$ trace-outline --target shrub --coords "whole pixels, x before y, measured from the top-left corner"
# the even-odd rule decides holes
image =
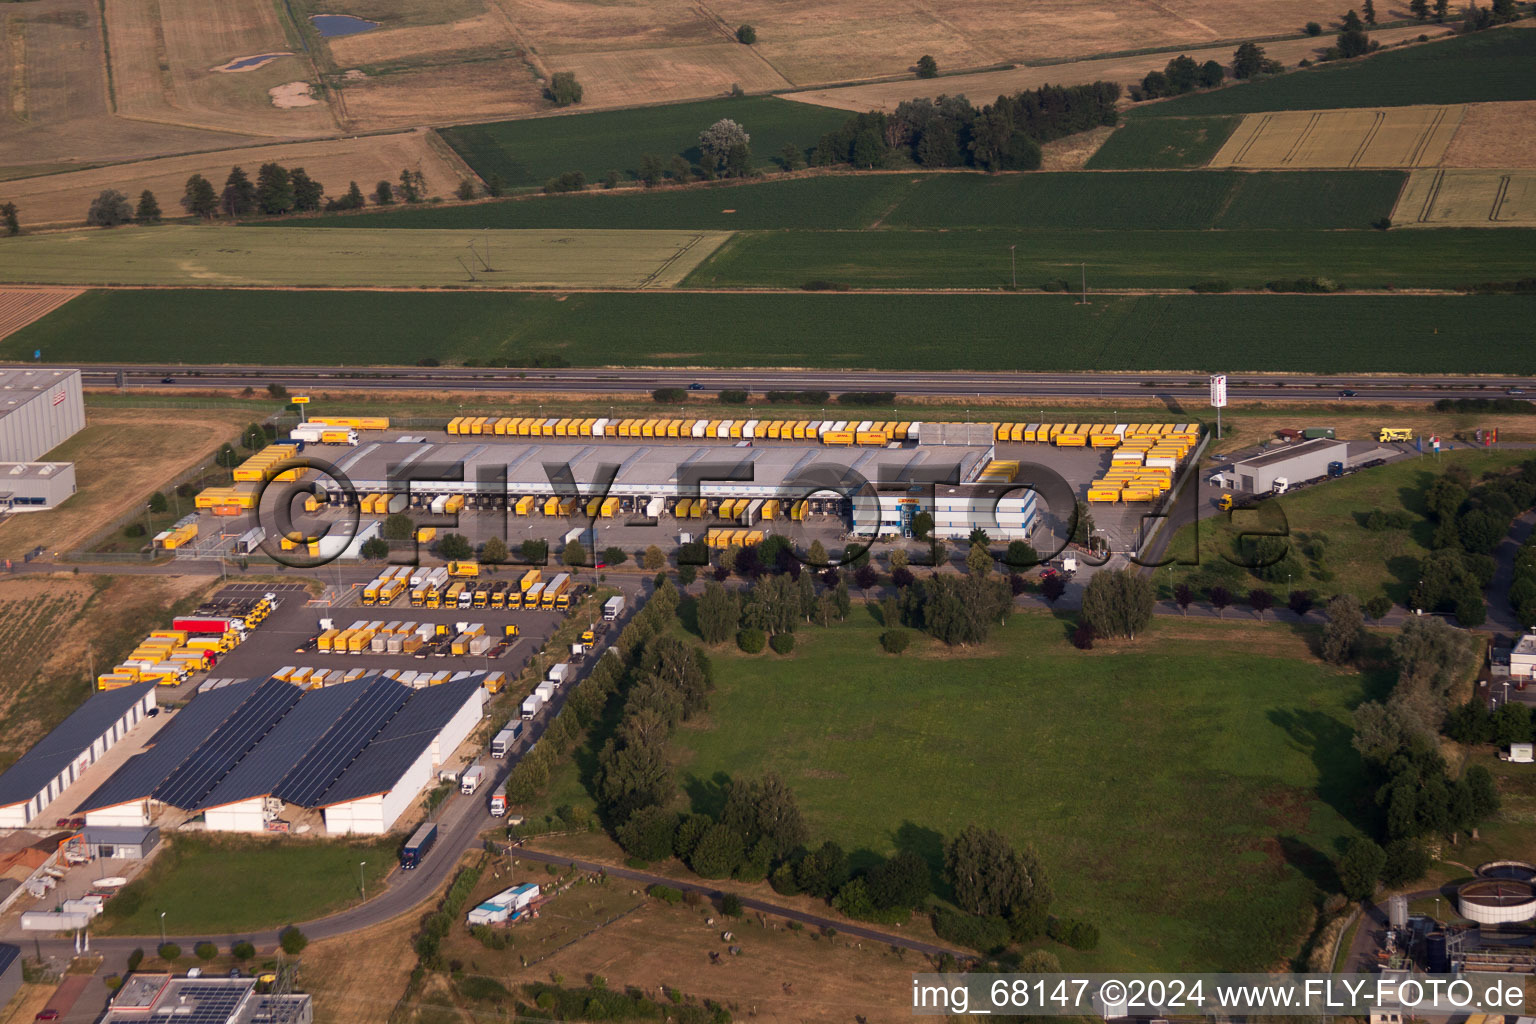
[[[881,646],[888,654],[901,655],[910,645],[910,634],[908,630],[898,627],[894,627],[884,631],[879,638]]]
[[[546,97],[552,101],[558,108],[581,102],[583,94],[583,90],[573,72],[554,72],[546,89]]]
[[[792,633],[779,633],[771,637],[769,644],[775,653],[782,655],[787,655],[793,651],[795,644],[795,639]]]
[[[1005,918],[993,916],[987,917],[946,910],[941,910],[933,914],[932,922],[935,934],[940,938],[987,954],[1006,946],[1010,938],[1009,926]]]
[[[1086,922],[1052,917],[1047,925],[1046,932],[1051,939],[1075,949],[1087,951],[1095,949],[1099,941],[1099,932],[1096,926]]]
[[[213,942],[204,941],[196,944],[194,948],[195,955],[201,960],[205,962],[213,961],[218,955],[218,948]]]
[[[1371,619],[1378,621],[1391,611],[1392,601],[1384,595],[1377,595],[1366,601],[1365,608]]]
[[[659,404],[678,404],[686,402],[688,398],[688,392],[682,388],[670,387],[657,389],[652,392],[653,400]]]
[[[556,193],[575,192],[584,190],[586,186],[585,174],[580,169],[563,173],[547,180],[543,188],[546,194]]]
[[[657,884],[650,887],[647,894],[661,901],[673,905],[680,904],[684,898],[681,890],[669,886]]]
[[[1323,30],[1322,25],[1315,21],[1310,21],[1305,24],[1304,30],[1307,35],[1313,37],[1321,35]]]
[[[733,917],[737,917],[741,916],[743,910],[740,898],[732,893],[726,893],[722,895],[721,904],[721,910],[722,914]]]
[[[767,638],[762,630],[754,628],[746,628],[738,631],[736,638],[739,649],[748,654],[757,654],[762,652],[767,643]]]
[[[736,32],[736,37],[739,43],[746,45],[753,45],[757,40],[757,35],[754,27],[748,24],[744,24],[739,26]]]

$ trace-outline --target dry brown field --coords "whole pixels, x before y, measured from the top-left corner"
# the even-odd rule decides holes
[[[1208,166],[1246,168],[1364,168],[1431,167],[1439,164],[1465,110],[1460,106],[1422,106],[1414,107],[1363,108],[1247,114],[1212,160]]]
[[[331,196],[341,196],[353,179],[368,192],[379,179],[397,180],[402,167],[423,172],[430,195],[451,195],[460,180],[472,177],[472,172],[426,129],[383,135],[277,144],[158,159],[0,183],[0,199],[16,203],[24,227],[82,223],[91,200],[104,188],[116,188],[135,201],[143,189],[154,191],[165,217],[182,216],[179,201],[189,176],[201,173],[220,189],[232,165],[241,165],[254,180],[259,164],[275,161],[289,168],[303,167],[310,176],[324,185]]]
[[[191,0],[106,0],[106,24],[113,57],[113,77],[119,113],[140,119],[262,136],[291,137],[336,132],[337,124],[326,104],[288,109],[273,106],[268,89],[294,80],[313,80],[313,70],[301,56],[283,57],[257,69],[229,73],[212,70],[235,58],[292,49],[275,5],[257,0],[225,0],[211,5]]]
[[[785,88],[789,85],[775,69],[747,48],[735,43],[719,43],[715,45],[565,54],[549,62],[554,69],[574,72],[584,87],[584,105],[611,107],[660,102],[670,102],[727,94],[735,84],[750,92]]]
[[[518,48],[510,22],[500,9],[483,11],[471,17],[441,25],[427,25],[386,28],[327,40],[326,44],[337,67],[347,69],[360,66],[426,60],[436,62],[451,55],[491,51],[515,52]]]
[[[1409,227],[1536,227],[1536,170],[1519,170],[1421,169],[1412,173],[1391,215],[1394,225]]]
[[[347,125],[356,130],[373,130],[411,126],[425,123],[440,124],[528,115],[547,106],[540,87],[522,58],[504,58],[365,77],[341,83],[336,92],[340,111]]]
[[[1226,44],[1214,46],[1174,48],[1159,53],[1093,59],[968,74],[948,75],[928,81],[909,79],[787,94],[784,98],[853,111],[892,110],[902,101],[922,96],[964,94],[977,103],[989,102],[998,95],[1013,93],[1047,84],[1072,85],[1104,80],[1128,84],[1140,81],[1149,70],[1160,69],[1173,57],[1186,53],[1201,63],[1214,58],[1229,69],[1235,46]],[[1334,43],[1332,35],[1284,40],[1264,44],[1267,56],[1293,66],[1302,59],[1314,59]],[[1418,25],[1371,33],[1385,46],[1415,38],[1424,31]],[[1446,27],[1429,29],[1430,38],[1451,33]],[[1286,25],[1276,31],[1294,30],[1297,26]]]
[[[175,432],[165,429],[167,414],[161,411],[89,408],[86,427],[48,455],[53,460],[76,463],[77,492],[57,508],[43,512],[12,515],[0,523],[0,557],[17,558],[41,544],[49,553],[73,550],[122,515],[147,503],[150,495],[180,473],[192,469],[211,456],[219,445],[234,438],[253,418],[248,410],[202,410],[178,419]]]
[[[0,288],[0,340],[55,310],[81,293],[79,288]]]
[[[1536,100],[1468,104],[1460,126],[1442,159],[1442,166],[1465,168],[1536,168]]]
[[[725,27],[710,17],[699,5],[681,0],[586,2],[579,0],[496,0],[531,48],[543,58],[620,49],[647,49],[666,46],[686,46],[719,43],[728,39]]]

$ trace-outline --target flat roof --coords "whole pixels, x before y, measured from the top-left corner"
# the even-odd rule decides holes
[[[413,474],[423,478],[416,486],[425,493],[474,489],[475,482],[500,488],[504,477],[507,493],[540,494],[568,493],[571,482],[584,490],[611,477],[614,494],[669,492],[697,485],[703,494],[730,494],[735,490],[781,488],[790,481],[824,486],[845,476],[880,481],[966,479],[989,451],[986,445],[957,445],[934,448],[831,447],[820,444],[738,444],[687,439],[628,442],[592,438],[566,444],[486,439],[439,442],[368,441],[334,459],[335,464],[358,489],[380,490]],[[310,449],[305,453],[330,460],[330,453]]]
[[[97,739],[109,731],[112,725],[154,688],[153,682],[95,694],[16,761],[0,777],[0,807],[28,802],[39,793]]]
[[[0,419],[30,402],[41,392],[64,383],[72,376],[78,376],[80,371],[76,369],[0,369]]]
[[[88,826],[82,831],[87,844],[132,845],[144,845],[152,838],[158,838],[158,827],[151,826]]]
[[[1247,467],[1259,468],[1281,463],[1305,454],[1312,454],[1323,450],[1348,449],[1345,442],[1332,439],[1316,438],[1243,460],[1235,463],[1234,468]]]
[[[6,481],[17,479],[45,479],[53,477],[73,466],[73,463],[48,462],[31,462],[27,463],[7,462],[0,462],[0,486],[4,486]]]

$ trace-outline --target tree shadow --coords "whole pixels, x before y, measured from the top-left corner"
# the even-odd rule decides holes
[[[677,613],[678,619],[685,631],[702,641],[702,635],[699,629],[698,620],[698,598],[686,595],[678,602]]]
[[[867,847],[861,847],[847,853],[848,863],[850,871],[853,875],[861,874],[884,862],[886,857]]]
[[[1421,563],[1418,559],[1405,555],[1389,557],[1386,562],[1386,568],[1396,582],[1388,585],[1383,589],[1395,602],[1406,606],[1411,597],[1411,593],[1422,575]]]
[[[692,812],[705,814],[718,820],[722,813],[725,803],[727,789],[732,778],[724,771],[716,772],[707,779],[692,774],[682,782],[682,789],[688,798]]]
[[[930,881],[934,894],[946,900],[953,900],[952,888],[945,878],[944,863],[944,836],[936,830],[915,824],[909,820],[903,822],[893,834],[894,844],[898,852],[913,854],[923,860],[929,867]]]
[[[1365,764],[1352,744],[1352,728],[1331,716],[1318,711],[1273,709],[1267,713],[1269,721],[1284,730],[1294,745],[1310,756],[1319,776],[1315,795],[1346,820],[1367,833],[1374,830],[1376,811],[1368,789],[1368,778]]]
[[[1336,892],[1342,887],[1332,858],[1297,836],[1278,836],[1277,841],[1286,862],[1297,870],[1315,886],[1324,892]]]

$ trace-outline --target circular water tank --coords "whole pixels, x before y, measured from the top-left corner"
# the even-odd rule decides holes
[[[1511,860],[1502,860],[1486,863],[1479,866],[1476,871],[1477,876],[1481,878],[1507,879],[1532,883],[1536,883],[1536,866],[1526,862]]]
[[[1480,879],[1463,885],[1457,892],[1458,910],[1462,917],[1480,924],[1497,924],[1528,921],[1536,916],[1536,889],[1528,882],[1495,877]]]

